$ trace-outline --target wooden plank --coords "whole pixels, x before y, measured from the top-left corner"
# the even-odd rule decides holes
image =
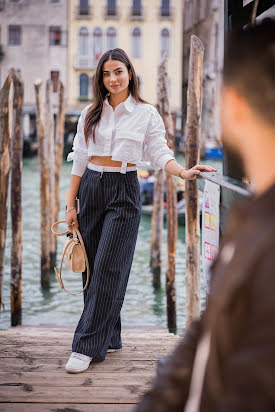
[[[0,372],[0,386],[13,386],[26,384],[34,386],[53,387],[62,386],[60,387],[93,386],[99,387],[112,386],[116,387],[121,386],[134,385],[149,386],[155,375],[155,371],[154,370],[131,373],[132,372],[124,373],[113,372],[95,373],[91,368],[88,374],[70,374],[63,370],[63,374],[59,374],[57,380],[55,372],[23,372]]]
[[[0,355],[0,359],[13,358],[24,358],[26,357],[38,359],[43,357],[44,359],[69,357],[71,353],[71,349],[66,349],[58,347],[49,347],[35,347],[35,351],[33,347],[16,348],[18,347],[9,347],[5,349],[1,348]],[[164,356],[171,351],[165,347],[159,348],[157,352],[156,352],[152,344],[152,347],[146,351],[136,349],[132,347],[127,350],[129,351],[123,350],[111,353],[107,353],[106,357],[108,357],[111,359],[120,359],[143,360],[158,360],[162,356]]]
[[[17,372],[19,371],[23,373],[28,372],[46,372],[63,373],[68,358],[59,359],[55,358],[46,359],[42,358],[38,360],[27,356],[24,358],[2,358],[0,364],[0,370],[3,372]],[[92,361],[88,370],[82,373],[99,372],[120,372],[118,373],[140,372],[155,369],[157,362],[156,360],[147,360],[113,359],[107,358],[103,361]]]
[[[135,404],[117,404],[119,405],[111,404],[74,404],[70,403],[62,404],[48,403],[39,404],[39,412],[134,412],[135,408],[136,408]],[[25,403],[1,403],[1,412],[37,412],[38,408],[37,404]]]
[[[51,388],[32,385],[22,385],[18,386],[0,386],[0,398],[2,402],[28,402],[35,403],[46,402],[63,403],[70,402],[77,403],[114,403],[118,404],[123,403],[137,403],[139,398],[149,387],[134,385],[127,385],[123,386],[118,390],[114,390],[114,387],[105,386],[104,388],[100,387],[91,386],[83,387],[77,387],[73,391],[71,387],[59,387]]]

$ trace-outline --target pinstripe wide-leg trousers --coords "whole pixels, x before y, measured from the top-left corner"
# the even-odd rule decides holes
[[[139,183],[136,170],[128,171],[124,174],[117,172],[101,172],[87,168],[81,180],[78,192],[80,203],[80,212],[78,216],[79,229],[83,238],[89,262],[91,276],[88,288],[84,292],[84,309],[75,331],[72,346],[72,351],[84,354],[104,361],[108,348],[122,348],[121,331],[121,322],[120,313],[124,299],[130,271],[134,254],[141,215],[141,203]],[[83,284],[86,280],[86,272],[83,272]]]

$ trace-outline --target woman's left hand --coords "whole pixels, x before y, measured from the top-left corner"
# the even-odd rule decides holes
[[[210,166],[202,165],[197,165],[193,167],[192,168],[185,171],[185,179],[188,180],[195,180],[197,175],[198,175],[202,172],[215,172],[218,170]]]

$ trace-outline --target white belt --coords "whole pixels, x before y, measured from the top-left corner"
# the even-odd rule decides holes
[[[89,162],[87,167],[90,169],[102,172],[117,172],[126,173],[126,171],[132,171],[137,170],[136,164],[135,166],[126,166],[126,167],[124,166],[128,164],[124,162],[123,162],[121,166],[109,166],[97,165],[90,162]]]

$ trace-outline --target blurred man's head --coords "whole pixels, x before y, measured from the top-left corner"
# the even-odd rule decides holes
[[[224,77],[221,108],[222,118],[223,138],[225,146],[243,159],[247,173],[248,151],[255,150],[260,144],[264,147],[269,146],[270,150],[275,149],[275,21],[271,20],[253,28],[233,33],[230,37],[228,48],[225,58]],[[275,163],[275,152],[274,154],[274,165]]]

